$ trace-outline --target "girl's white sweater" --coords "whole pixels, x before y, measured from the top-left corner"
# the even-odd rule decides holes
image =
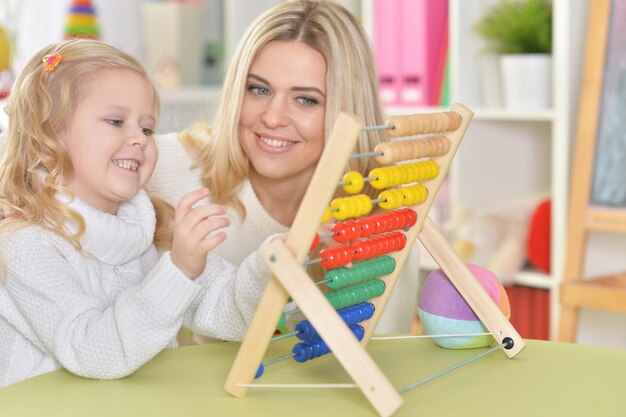
[[[209,255],[205,272],[194,281],[189,280],[172,262],[168,251],[160,259],[152,242],[155,228],[155,211],[147,195],[142,191],[133,199],[120,205],[117,215],[101,212],[76,199],[69,204],[85,218],[87,230],[80,240],[83,250],[79,251],[66,240],[37,226],[29,226],[2,238],[1,265],[5,266],[0,279],[0,387],[37,375],[62,368],[80,376],[102,379],[119,378],[130,374],[166,347],[176,347],[175,335],[183,324],[195,332],[223,340],[237,340],[243,337],[270,275],[268,270],[256,252],[247,257],[238,268],[216,255]]]

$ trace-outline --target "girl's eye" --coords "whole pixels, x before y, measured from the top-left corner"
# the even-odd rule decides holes
[[[312,97],[306,96],[300,96],[302,97],[298,97],[297,100],[298,102],[305,106],[313,106],[319,103],[320,102],[316,99]]]
[[[154,135],[154,131],[152,129],[148,128],[141,128],[142,133],[146,136],[150,136]]]
[[[123,122],[122,120],[114,119],[108,119],[107,121],[114,126],[118,127],[121,126],[122,126]]]
[[[271,91],[267,88],[262,86],[254,85],[250,85],[246,88],[254,94],[259,95],[269,95]]]

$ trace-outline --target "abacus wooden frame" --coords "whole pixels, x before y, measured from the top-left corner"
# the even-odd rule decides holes
[[[396,269],[384,279],[386,286],[385,293],[372,302],[375,306],[374,316],[364,324],[365,332],[362,342],[357,340],[302,267],[325,210],[333,196],[344,167],[361,133],[361,124],[351,116],[344,113],[339,115],[292,226],[284,241],[276,239],[260,253],[274,274],[265,291],[254,318],[233,364],[225,385],[225,390],[236,397],[245,396],[266,350],[290,295],[344,368],[381,416],[391,416],[402,404],[402,398],[365,350],[411,248],[417,237],[430,253],[499,344],[507,337],[513,340],[514,346],[504,352],[510,357],[516,355],[526,344],[450,246],[427,215],[473,116],[473,111],[459,103],[453,105],[451,111],[461,116],[461,125],[455,130],[442,134],[451,141],[450,150],[444,155],[432,158],[440,166],[439,174],[433,179],[422,183],[430,191],[424,203],[410,207],[417,212],[417,223],[406,233],[407,241],[404,250],[391,254],[396,260]],[[426,113],[426,117],[438,117]]]

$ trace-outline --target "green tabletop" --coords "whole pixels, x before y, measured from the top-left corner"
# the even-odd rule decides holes
[[[159,416],[297,416],[377,416],[374,410],[358,389],[252,389],[245,398],[233,398],[222,389],[238,347],[237,343],[217,343],[166,350],[129,377],[120,380],[104,381],[83,379],[64,371],[53,372],[0,389],[0,417],[36,416],[40,417]],[[529,340],[527,347],[513,359],[498,351],[403,394],[404,404],[393,416],[586,416],[626,416],[626,351],[579,345]],[[456,351],[439,348],[427,339],[371,341],[367,349],[395,387],[400,388],[406,386],[486,350],[482,349]],[[301,365],[290,359],[267,367],[265,375],[257,382],[270,383],[346,383],[351,381],[333,356],[326,356]],[[270,346],[267,358],[283,355],[293,341],[285,340]]]

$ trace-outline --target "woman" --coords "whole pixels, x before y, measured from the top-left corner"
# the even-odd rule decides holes
[[[324,142],[340,111],[352,113],[366,125],[378,125],[384,123],[378,96],[378,81],[371,47],[359,23],[350,13],[338,4],[328,1],[299,0],[282,3],[257,18],[241,40],[225,78],[223,95],[213,126],[201,126],[179,135],[166,135],[158,138],[160,159],[150,185],[173,205],[188,191],[204,186],[211,190],[211,201],[228,206],[232,225],[226,230],[228,237],[216,252],[235,264],[257,249],[267,236],[287,231],[293,220],[324,147]],[[415,250],[407,262],[392,296],[378,325],[377,332],[408,332],[415,312],[418,282],[418,258]],[[384,131],[362,133],[358,143],[359,151],[371,150],[378,143],[387,139]],[[371,158],[351,160],[349,168],[367,174],[375,165]],[[371,189],[365,189],[366,194],[374,195]]]

